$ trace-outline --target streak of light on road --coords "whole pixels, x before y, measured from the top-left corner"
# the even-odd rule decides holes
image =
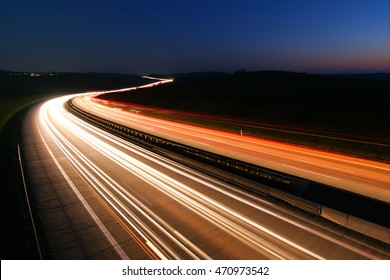
[[[155,118],[139,114],[135,114],[129,110],[115,111],[115,102],[108,106],[97,99],[86,96],[75,101],[78,106],[94,114],[147,133],[206,150],[272,169],[333,186],[390,203],[390,165],[380,162],[351,157],[273,141],[200,127]]]
[[[42,143],[42,149],[38,149],[39,154],[46,150],[51,160],[42,160],[48,174],[53,173],[55,168],[59,170],[62,177],[53,178],[53,189],[63,181],[68,185],[79,202],[72,202],[72,208],[85,209],[91,219],[88,228],[96,227],[106,241],[102,241],[96,236],[96,247],[104,247],[108,243],[118,258],[183,259],[224,259],[228,258],[283,259],[338,259],[342,258],[359,259],[366,258],[373,259],[390,258],[389,250],[365,242],[340,230],[336,227],[332,228],[315,219],[311,220],[299,211],[286,209],[250,195],[226,183],[128,142],[79,119],[65,110],[63,105],[72,95],[48,101],[42,105],[30,131],[36,130],[38,137],[31,140],[36,148]],[[50,221],[55,223],[48,236],[61,234],[57,228],[76,228],[87,220],[80,222],[78,213],[70,213],[66,221]],[[122,117],[126,121],[140,122],[140,118],[133,118],[136,114],[113,110],[107,111],[117,119]],[[89,97],[79,99],[81,103],[85,102],[100,113],[107,109],[100,104],[94,104]],[[159,131],[158,125],[163,125],[156,120],[149,120],[155,130]],[[191,128],[191,134],[204,133],[201,128]],[[56,193],[54,198],[63,201],[68,199],[69,195],[61,197]],[[48,216],[52,208],[48,208],[47,213],[42,209],[42,219]],[[61,244],[54,243],[50,245],[53,250],[60,248]],[[248,139],[244,142],[248,150],[253,144]],[[53,192],[37,194],[37,196],[51,196]],[[79,235],[86,229],[82,226]],[[92,254],[103,254],[101,250]],[[36,163],[34,155],[31,162]],[[175,124],[176,130],[181,125]],[[199,136],[196,141],[203,141]],[[208,138],[213,136],[208,132]],[[170,134],[173,128],[169,128]]]

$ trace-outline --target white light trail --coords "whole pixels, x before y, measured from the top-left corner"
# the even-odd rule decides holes
[[[40,112],[39,133],[51,157],[72,189],[107,239],[121,258],[125,259],[129,257],[120,246],[111,232],[97,216],[91,206],[86,201],[66,170],[64,163],[71,165],[72,169],[81,177],[90,190],[126,230],[137,243],[151,258],[172,259],[190,258],[195,259],[211,259],[212,255],[204,248],[186,236],[159,213],[153,201],[134,190],[129,185],[115,177],[107,167],[93,160],[96,157],[110,161],[110,168],[135,177],[145,182],[149,189],[167,198],[172,203],[199,218],[257,252],[271,259],[295,259],[297,254],[306,258],[324,259],[320,252],[307,247],[300,241],[264,225],[240,212],[233,206],[237,203],[271,216],[299,230],[308,232],[317,238],[323,238],[326,242],[342,247],[369,258],[376,257],[310,227],[307,221],[302,221],[285,212],[277,213],[267,204],[257,199],[248,199],[248,195],[214,179],[208,177],[121,139],[91,125],[66,112],[63,105],[71,96],[51,100],[42,105]],[[227,204],[196,189],[193,185],[200,185],[234,204]],[[54,152],[48,142],[54,143],[60,152]],[[123,112],[113,111],[119,114]]]
[[[263,239],[245,229],[240,223],[253,227],[293,247],[302,251],[315,258],[321,257],[256,224],[243,216],[215,201],[193,190],[188,186],[177,181],[133,158],[94,136],[81,126],[71,121],[61,107],[63,98],[46,103],[41,110],[41,121],[51,138],[62,151],[74,167],[99,194],[144,240],[146,244],[153,241],[157,243],[151,247],[159,257],[167,255],[180,258],[174,251],[170,250],[165,241],[152,230],[134,213],[127,209],[129,204],[133,207],[163,232],[165,236],[174,241],[190,255],[196,259],[198,254],[202,258],[210,258],[209,256],[187,239],[183,239],[181,234],[151,211],[147,205],[136,198],[123,188],[108,175],[100,169],[67,140],[68,136],[62,135],[52,122],[60,123],[80,139],[123,168],[147,182],[153,187],[164,193],[220,228],[253,248],[262,252],[266,251],[271,258],[289,259],[293,258]],[[125,205],[114,193],[126,200]],[[164,250],[163,254],[160,249]]]

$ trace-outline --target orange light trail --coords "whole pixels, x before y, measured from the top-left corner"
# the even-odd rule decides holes
[[[83,96],[74,101],[83,109],[99,116],[147,133],[205,150],[223,155],[275,170],[322,183],[384,201],[390,203],[390,165],[384,163],[327,152],[309,148],[243,135],[164,120],[134,113],[128,110],[123,110],[111,107],[116,103],[110,102],[111,106],[99,99]],[[120,107],[124,108],[122,102]]]

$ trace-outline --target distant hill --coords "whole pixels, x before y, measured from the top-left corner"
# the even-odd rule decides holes
[[[187,73],[175,73],[167,74],[163,74],[153,73],[148,75],[150,76],[160,78],[176,78],[174,79],[184,78],[188,80],[211,78],[230,75],[224,72],[189,72]]]
[[[10,75],[8,74],[11,72],[8,71],[0,70],[0,76]]]
[[[84,73],[80,72],[53,72],[55,71],[49,72],[30,72],[16,71],[12,71],[0,70],[0,76],[4,76],[17,75],[24,75],[29,76],[33,73],[37,73],[40,74],[44,76],[56,75],[67,76],[81,76],[86,77],[84,76],[103,77],[139,77],[142,75],[134,74],[113,73],[95,72],[88,72]]]
[[[84,91],[115,89],[128,87],[134,85],[140,85],[150,82],[137,75],[122,74],[90,73],[58,73],[54,72],[48,73],[40,73],[16,72],[0,70],[0,97],[9,96],[18,96],[40,94],[50,94],[54,93],[63,94]]]
[[[390,80],[390,73],[370,73],[366,74],[345,74],[333,75],[329,75],[327,76],[341,77],[348,78],[363,79],[367,79],[386,80]]]

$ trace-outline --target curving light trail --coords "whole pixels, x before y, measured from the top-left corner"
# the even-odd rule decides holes
[[[390,203],[390,165],[384,163],[367,160],[301,147],[263,139],[189,125],[155,118],[136,113],[129,110],[118,109],[115,102],[109,102],[87,96],[74,100],[78,106],[94,114],[127,126],[158,136],[216,153],[297,176],[333,186]]]
[[[75,194],[80,204],[88,213],[96,227],[103,235],[115,252],[118,258],[183,259],[225,259],[229,258],[282,259],[290,259],[389,258],[389,250],[365,244],[355,237],[349,236],[335,228],[330,228],[318,221],[309,219],[301,213],[282,208],[247,194],[226,183],[205,175],[110,134],[79,119],[65,110],[63,105],[72,95],[48,101],[41,106],[33,129],[37,129],[39,137],[32,140],[35,144],[42,142],[56,168],[60,170],[62,178]],[[76,214],[69,223],[77,223],[78,216]],[[80,98],[81,102],[91,102],[89,98]],[[253,145],[247,140],[246,145]],[[120,113],[116,117],[124,117]],[[103,107],[98,107],[101,113]],[[128,244],[134,244],[130,249]],[[49,165],[51,161],[44,161]]]

